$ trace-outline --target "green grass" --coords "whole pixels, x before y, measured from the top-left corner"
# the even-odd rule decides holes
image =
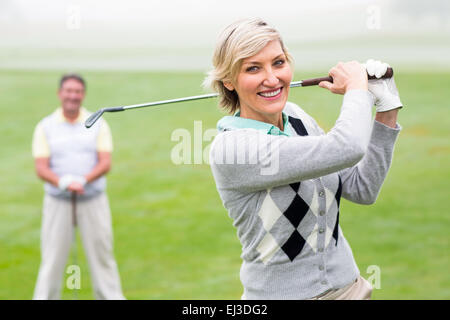
[[[113,168],[108,177],[108,193],[112,210],[116,258],[121,276],[124,294],[129,299],[239,299],[243,290],[239,280],[240,246],[231,221],[221,203],[208,165],[175,165],[170,161],[171,150],[178,143],[171,140],[171,133],[178,128],[186,128],[193,136],[195,120],[202,120],[203,130],[214,127],[221,115],[214,100],[186,103],[104,115],[112,129],[114,139]],[[405,108],[401,111],[399,121],[403,127],[397,144],[392,167],[376,204],[366,207],[342,200],[341,226],[351,246],[362,274],[367,278],[366,270],[371,264],[381,267],[381,290],[374,290],[374,299],[450,299],[449,254],[449,211],[448,206],[450,166],[450,119],[447,115],[450,101],[450,73],[409,73],[405,71],[396,73],[396,79]],[[0,123],[1,151],[0,181],[2,188],[0,195],[0,299],[31,299],[40,261],[39,242],[43,191],[42,184],[35,175],[31,150],[31,138],[36,122],[57,108],[56,85],[60,73],[53,71],[0,71]],[[203,74],[196,73],[84,72],[88,85],[88,93],[84,106],[93,111],[104,106],[124,105],[199,94]],[[318,88],[292,89],[290,100],[302,106],[327,130],[331,128],[338,114],[342,97],[333,95]],[[82,271],[82,289],[77,293],[80,299],[93,299],[88,269],[79,240],[78,255]],[[295,80],[319,75],[297,73]],[[62,298],[71,299],[73,293],[65,288]]]

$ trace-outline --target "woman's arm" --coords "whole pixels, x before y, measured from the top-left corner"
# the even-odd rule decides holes
[[[395,83],[394,78],[376,80],[369,83],[368,89],[374,95],[376,108],[377,112],[373,126],[371,141],[369,145],[368,151],[363,160],[354,167],[344,170],[340,173],[343,184],[343,189],[342,196],[351,201],[362,204],[371,204],[375,202],[379,193],[388,171],[391,163],[395,141],[400,130],[400,126],[397,125],[397,119],[398,111],[403,105],[400,100],[399,94]],[[382,75],[388,67],[388,65],[379,61],[369,60],[366,63],[367,72],[371,75]]]
[[[396,127],[398,114],[399,108],[384,112],[377,112],[375,118],[378,122],[382,123],[389,127],[394,128]]]
[[[356,166],[342,170],[339,174],[342,181],[342,197],[353,202],[361,204],[371,204],[375,202],[383,184],[391,163],[394,149],[395,142],[401,128],[392,120],[396,120],[397,110],[382,113],[391,113],[392,117],[388,115],[379,116],[379,112],[373,124],[373,128],[368,150],[363,159]]]
[[[268,135],[253,129],[230,131],[219,134],[211,145],[210,158],[210,163],[218,188],[251,192],[262,190],[322,176],[353,166],[361,160],[365,153],[370,139],[372,118],[371,111],[373,104],[373,98],[367,90],[350,90],[345,95],[340,115],[335,125],[327,134],[318,136],[301,136],[289,137]]]

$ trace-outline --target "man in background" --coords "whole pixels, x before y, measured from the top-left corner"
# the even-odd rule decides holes
[[[41,235],[41,262],[33,299],[61,299],[61,284],[67,260],[74,237],[75,227],[78,226],[87,258],[96,299],[124,299],[122,292],[118,270],[113,253],[113,241],[110,208],[105,190],[106,186],[105,174],[110,170],[111,165],[112,139],[109,127],[103,119],[87,130],[83,125],[89,114],[81,105],[85,96],[86,86],[84,79],[78,74],[66,74],[60,79],[58,95],[62,106],[39,122],[34,131],[32,149],[37,174],[45,183],[44,187],[45,191]]]

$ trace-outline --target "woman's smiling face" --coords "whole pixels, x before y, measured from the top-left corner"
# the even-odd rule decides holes
[[[279,41],[275,40],[269,42],[260,52],[251,57],[244,59],[236,79],[235,83],[223,83],[230,90],[236,90],[239,97],[241,116],[250,118],[261,121],[269,122],[273,119],[278,119],[287,101],[289,90],[289,86],[292,79],[292,70],[283,51]]]

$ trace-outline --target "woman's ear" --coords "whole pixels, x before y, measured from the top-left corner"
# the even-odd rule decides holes
[[[235,88],[234,87],[232,83],[227,81],[225,82],[223,82],[223,84],[227,90],[228,89],[230,91],[234,91]]]

